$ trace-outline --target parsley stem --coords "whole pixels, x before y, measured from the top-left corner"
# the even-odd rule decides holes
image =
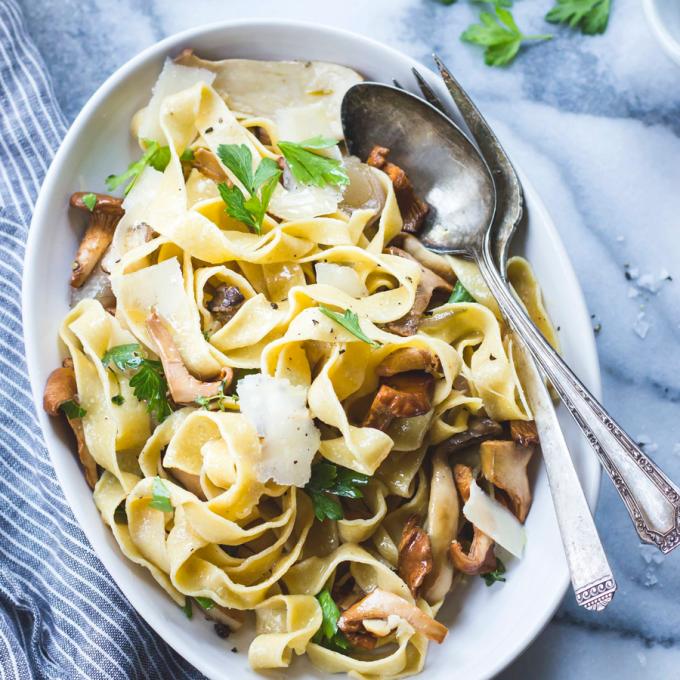
[[[537,34],[533,35],[524,35],[523,38],[525,40],[536,40],[541,41],[550,40],[554,37],[553,36],[552,34]]]

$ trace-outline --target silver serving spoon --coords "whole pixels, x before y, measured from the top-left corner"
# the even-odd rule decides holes
[[[578,604],[591,611],[603,611],[615,594],[617,586],[609,565],[563,434],[547,387],[534,361],[518,334],[513,334],[517,366],[539,435],[544,462],[574,592]],[[492,229],[494,238],[493,249],[501,275],[507,283],[507,263],[511,242],[524,211],[523,190],[511,162],[486,121],[467,94],[439,58],[434,56],[445,84],[482,156],[490,168],[497,196],[497,209]],[[412,70],[424,98],[443,113],[448,116],[445,106],[418,71]]]
[[[360,83],[349,89],[342,102],[342,118],[346,142],[352,154],[365,158],[376,143],[391,148],[393,161],[407,169],[417,191],[432,207],[420,237],[422,244],[436,252],[460,255],[475,261],[486,283],[511,327],[524,341],[595,450],[625,503],[641,539],[656,546],[666,554],[680,544],[680,491],[620,427],[545,340],[516,299],[499,273],[493,256],[496,192],[490,170],[463,132],[437,109],[417,97],[397,88],[378,83]],[[514,223],[503,227],[514,231]]]

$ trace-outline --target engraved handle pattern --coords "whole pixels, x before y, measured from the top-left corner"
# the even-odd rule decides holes
[[[665,554],[680,545],[680,491],[620,427],[547,342],[502,280],[493,264],[488,238],[477,258],[481,273],[509,323],[521,337],[554,386],[563,402],[583,431],[610,477],[626,506],[642,541],[655,545]]]

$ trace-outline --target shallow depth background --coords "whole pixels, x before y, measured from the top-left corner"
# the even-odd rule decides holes
[[[680,348],[678,344],[680,318],[680,69],[666,57],[648,29],[639,0],[613,0],[612,18],[605,36],[590,37],[545,24],[542,19],[554,0],[519,1],[513,13],[526,33],[553,32],[555,40],[526,49],[509,69],[485,68],[480,49],[462,44],[457,37],[478,12],[464,0],[448,8],[430,0],[287,0],[192,0],[188,3],[170,0],[22,0],[27,25],[50,70],[59,102],[70,120],[102,81],[131,56],[166,35],[211,21],[250,17],[304,19],[355,31],[387,43],[430,65],[430,52],[439,51],[503,139],[513,132],[506,148],[531,179],[551,211],[575,267],[591,311],[603,373],[605,405],[675,480],[680,482]],[[629,519],[608,479],[604,481],[596,519],[620,589],[607,611],[598,615],[578,610],[569,593],[554,620],[529,650],[502,675],[503,680],[518,678],[562,679],[616,677],[623,679],[678,677],[680,606],[680,551],[668,557],[640,544]]]

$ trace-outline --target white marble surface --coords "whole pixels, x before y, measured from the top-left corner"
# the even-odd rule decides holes
[[[521,165],[548,205],[575,266],[595,321],[603,327],[597,338],[603,374],[605,403],[634,437],[648,436],[648,451],[672,476],[680,481],[680,298],[680,69],[664,55],[647,26],[639,0],[613,0],[613,15],[606,35],[586,38],[567,29],[553,28],[554,41],[527,49],[510,69],[485,68],[479,51],[457,39],[477,10],[462,0],[449,8],[430,0],[288,0],[192,0],[188,2],[165,0],[23,0],[29,28],[50,69],[58,98],[67,116],[72,119],[87,98],[110,73],[145,46],[173,32],[222,19],[252,17],[304,19],[353,30],[388,43],[427,63],[432,49],[442,54],[505,140],[512,157]],[[580,612],[568,594],[551,625],[501,677],[511,679],[680,678],[680,552],[665,558],[639,546],[631,524],[608,479],[604,480],[596,519],[620,588],[605,614]],[[517,21],[529,32],[546,32],[543,16],[552,0],[524,0],[516,6]],[[625,264],[656,281],[665,269],[672,277],[654,294],[624,277]],[[641,311],[649,328],[644,340],[632,330]]]

